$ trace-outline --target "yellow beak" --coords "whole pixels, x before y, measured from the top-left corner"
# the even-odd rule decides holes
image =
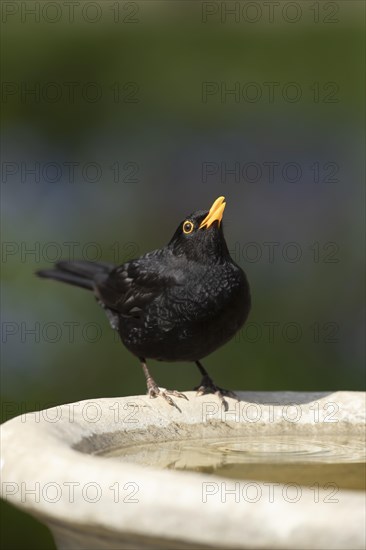
[[[206,217],[202,222],[199,228],[201,229],[205,227],[209,228],[217,219],[219,226],[222,219],[224,210],[226,205],[225,201],[225,197],[221,196],[221,197],[217,198],[211,207],[210,211]]]

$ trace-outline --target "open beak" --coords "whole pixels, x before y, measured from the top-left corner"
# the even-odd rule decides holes
[[[226,204],[225,199],[222,195],[221,197],[217,198],[213,204],[208,214],[202,222],[199,228],[201,229],[205,227],[208,228],[217,220],[219,226],[223,216],[223,214]]]

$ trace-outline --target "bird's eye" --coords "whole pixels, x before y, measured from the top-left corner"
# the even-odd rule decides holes
[[[183,224],[183,232],[186,234],[188,234],[192,232],[194,228],[194,224],[190,221],[185,221]]]

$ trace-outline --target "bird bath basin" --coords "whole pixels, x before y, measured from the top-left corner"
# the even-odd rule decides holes
[[[365,394],[357,392],[295,393],[240,393],[240,401],[228,400],[229,408],[225,412],[215,396],[196,397],[194,392],[186,392],[190,401],[178,400],[180,411],[170,406],[162,399],[150,399],[145,396],[99,399],[64,405],[14,418],[1,426],[2,460],[2,498],[36,517],[51,529],[59,549],[114,549],[173,548],[348,549],[357,550],[365,547]]]
[[[366,490],[365,465],[366,455],[364,442],[361,437],[337,436],[327,436],[317,439],[298,436],[276,436],[261,435],[255,436],[220,439],[203,439],[182,441],[152,442],[100,451],[99,455],[119,461],[157,467],[179,471],[191,471],[225,477],[230,479],[259,481],[292,485],[295,493],[296,486],[314,484],[333,486],[335,495],[339,489]],[[255,483],[251,487],[254,495]]]

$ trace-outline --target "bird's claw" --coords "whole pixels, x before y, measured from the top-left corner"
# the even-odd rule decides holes
[[[157,386],[149,387],[148,394],[150,398],[155,398],[159,396],[163,397],[169,404],[170,405],[176,407],[179,411],[180,409],[179,408],[174,401],[170,396],[171,395],[188,400],[188,397],[182,393],[181,393],[176,390],[167,390],[164,388],[160,388]]]
[[[166,393],[170,395],[174,395],[174,396],[179,398],[183,398],[187,400],[189,400],[187,396],[186,395],[182,393],[177,391],[178,390],[165,390]]]
[[[239,397],[233,391],[224,389],[218,386],[213,382],[211,378],[207,377],[204,377],[201,382],[200,386],[194,388],[197,392],[197,396],[200,396],[208,394],[215,394],[220,400],[226,411],[228,408],[228,404],[224,397],[230,397],[239,401]]]

